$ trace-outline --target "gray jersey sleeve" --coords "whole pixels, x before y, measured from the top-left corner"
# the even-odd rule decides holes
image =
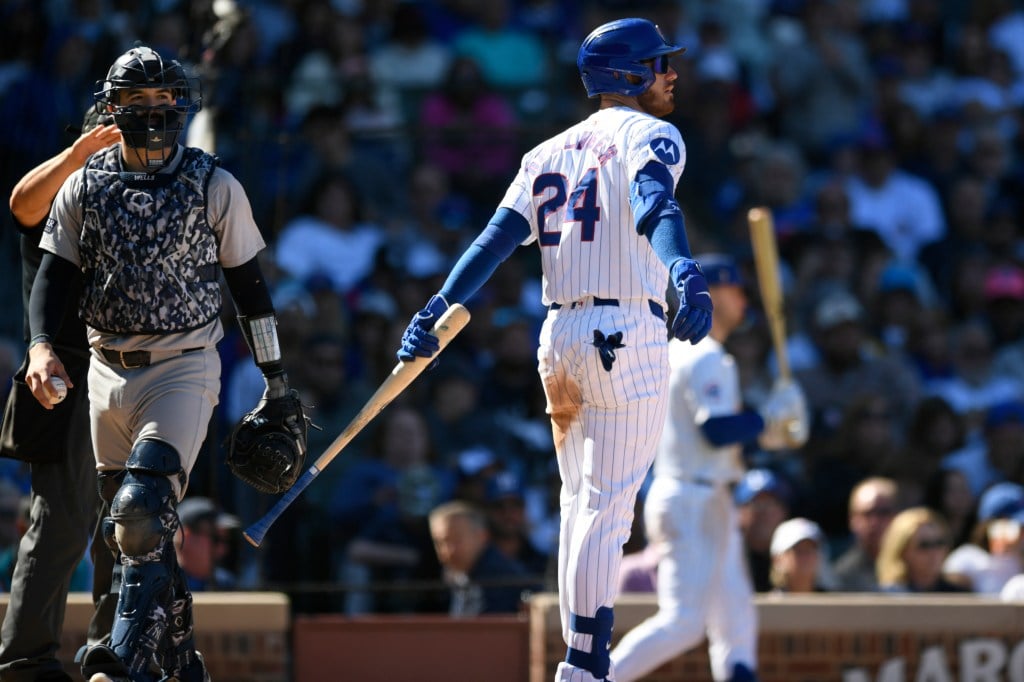
[[[208,195],[208,216],[210,224],[217,236],[219,243],[219,259],[222,266],[227,268],[240,266],[255,257],[266,245],[253,216],[251,205],[243,188],[239,182],[230,172],[218,167],[211,178]]]

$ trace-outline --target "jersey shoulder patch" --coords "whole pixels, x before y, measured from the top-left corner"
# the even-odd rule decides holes
[[[679,162],[681,157],[679,147],[674,140],[666,136],[660,136],[651,140],[650,147],[656,158],[667,165],[672,166]]]

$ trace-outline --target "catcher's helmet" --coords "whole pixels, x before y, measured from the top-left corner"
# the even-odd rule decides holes
[[[189,78],[181,64],[175,60],[165,59],[150,47],[137,45],[123,54],[112,64],[105,79],[98,81],[94,96],[98,112],[106,113],[108,105],[128,146],[156,151],[175,144],[183,128],[188,114],[199,110],[201,101],[198,83]],[[171,89],[175,102],[169,106],[150,107],[121,104],[118,94],[120,90],[151,88]]]
[[[627,18],[613,21],[598,27],[583,41],[578,52],[577,65],[589,98],[604,93],[617,93],[632,97],[642,94],[655,80],[655,74],[650,66],[642,62],[664,55],[669,56],[684,52],[685,48],[669,43],[656,25],[649,20],[638,18]],[[642,79],[638,84],[631,83],[626,77],[627,73]]]

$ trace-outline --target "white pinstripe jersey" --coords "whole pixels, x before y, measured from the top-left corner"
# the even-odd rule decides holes
[[[741,409],[741,399],[737,369],[733,357],[727,353],[719,342],[708,335],[696,345],[672,339],[669,343],[670,382],[669,412],[659,445],[654,466],[655,476],[687,479],[698,478],[719,482],[737,481],[743,474],[742,449],[738,443],[716,448],[705,438],[700,428],[710,417],[736,415]]]
[[[629,201],[629,187],[637,172],[653,160],[667,165],[676,186],[685,164],[685,148],[679,131],[670,123],[626,106],[601,109],[586,119],[525,153],[518,173],[500,204],[525,216],[531,227],[531,236],[522,243],[539,242],[543,270],[542,299],[545,306],[553,302],[564,304],[589,296],[622,299],[649,298],[664,303],[669,273],[651,247],[647,237],[637,233]]]

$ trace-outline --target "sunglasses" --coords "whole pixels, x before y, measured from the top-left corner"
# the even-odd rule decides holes
[[[894,508],[886,507],[874,507],[874,508],[858,510],[855,513],[862,516],[869,517],[890,517],[895,515],[896,511]]]
[[[930,550],[943,549],[948,546],[948,542],[944,539],[938,538],[932,539],[924,539],[918,542],[914,546],[915,549],[925,551]]]
[[[670,65],[668,55],[661,55],[648,61],[651,63],[652,69],[656,74],[664,74],[668,72]]]

